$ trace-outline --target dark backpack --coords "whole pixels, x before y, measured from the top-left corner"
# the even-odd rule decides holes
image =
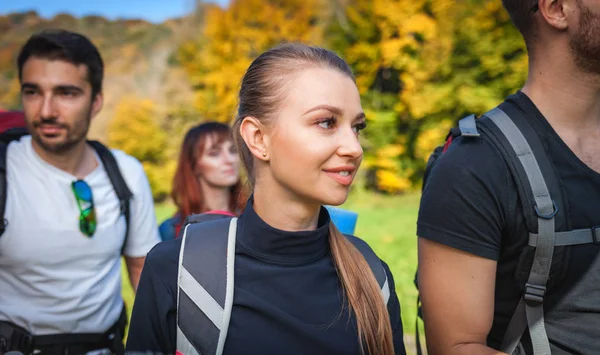
[[[523,295],[512,317],[504,337],[500,350],[509,354],[518,354],[524,351],[520,341],[525,331],[528,327],[534,355],[550,354],[550,347],[544,324],[543,302],[548,288],[554,288],[560,282],[560,278],[554,278],[549,282],[552,266],[552,273],[559,272],[560,267],[554,267],[563,264],[568,256],[568,247],[576,244],[600,243],[600,233],[594,226],[588,229],[570,230],[566,205],[561,192],[559,178],[536,132],[525,117],[510,117],[499,108],[495,108],[477,119],[472,115],[460,120],[457,128],[451,129],[444,145],[436,148],[428,160],[423,183],[425,189],[428,177],[453,141],[460,137],[464,139],[480,139],[480,132],[485,133],[502,154],[517,186],[519,198],[523,207],[525,224],[530,233],[528,246],[522,251],[515,275],[517,282],[522,288]],[[419,297],[417,303],[418,311],[416,333],[417,354],[422,354],[418,328],[418,319],[423,317]],[[414,282],[418,289],[418,270]]]
[[[182,240],[178,270],[177,337],[176,335],[177,354],[194,355],[194,354],[221,355],[227,335],[233,303],[235,250],[237,227],[237,218],[230,215],[206,213],[188,216],[180,232]],[[389,301],[390,291],[387,276],[379,258],[364,241],[353,236],[345,235],[361,253],[368,263],[380,286],[385,304]]]
[[[7,194],[7,166],[6,162],[7,154],[7,149],[10,142],[17,141],[22,137],[29,134],[25,126],[23,114],[19,112],[2,112],[0,115],[0,222],[0,236],[3,234],[10,221],[6,221],[5,213]],[[129,233],[130,217],[130,201],[133,196],[125,181],[119,168],[116,160],[110,150],[98,141],[88,141],[100,158],[120,202],[120,209],[126,220],[126,233],[121,252],[123,254]]]

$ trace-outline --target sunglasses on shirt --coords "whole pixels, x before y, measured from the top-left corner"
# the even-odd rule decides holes
[[[96,229],[97,224],[91,187],[83,180],[78,180],[73,182],[72,183],[72,188],[80,211],[79,222],[79,227],[81,232],[88,237],[92,237]]]

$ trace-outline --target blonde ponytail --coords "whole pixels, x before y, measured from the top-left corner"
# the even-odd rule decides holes
[[[365,349],[365,344],[369,355],[394,355],[393,336],[388,311],[383,299],[379,285],[366,260],[351,242],[331,223],[329,240],[334,263],[343,288],[345,297],[357,321],[358,335],[361,349]]]

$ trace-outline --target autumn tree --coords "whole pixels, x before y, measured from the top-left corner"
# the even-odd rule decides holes
[[[300,41],[306,43],[318,44],[322,42],[322,28],[319,19],[323,6],[323,0],[233,0],[226,10],[214,5],[207,5],[204,9],[204,29],[198,38],[184,43],[179,50],[178,60],[189,73],[191,82],[196,88],[196,108],[205,119],[216,120],[224,122],[230,121],[234,117],[237,101],[237,94],[242,76],[254,58],[271,47],[284,41]]]
[[[168,145],[167,134],[163,131],[158,122],[157,111],[152,101],[135,97],[124,97],[118,104],[115,115],[109,126],[108,139],[111,147],[122,150],[138,159],[143,165],[151,186],[155,200],[162,200],[169,194],[171,187],[171,182],[175,166],[175,161],[167,157],[166,153]]]
[[[369,184],[377,190],[395,193],[419,187],[426,160],[434,148],[442,142],[449,129],[463,116],[472,113],[481,113],[494,106],[523,83],[527,66],[523,43],[499,0],[420,0],[409,2],[394,0],[337,0],[333,5],[326,41],[329,46],[340,51],[354,69],[369,119],[369,126],[364,135],[366,167],[369,171]]]
[[[212,5],[205,8],[204,25],[201,37],[187,42],[178,50],[178,60],[188,73],[196,92],[195,106],[204,118],[228,121],[235,115],[236,95],[243,72],[258,54],[282,41],[298,41],[325,46],[340,54],[353,68],[368,122],[368,128],[361,137],[365,152],[364,168],[367,187],[387,193],[399,193],[420,187],[422,175],[428,156],[437,145],[441,144],[450,127],[467,114],[480,114],[491,108],[522,85],[526,74],[527,62],[524,44],[499,0],[337,0],[281,1],[236,0],[226,10]]]

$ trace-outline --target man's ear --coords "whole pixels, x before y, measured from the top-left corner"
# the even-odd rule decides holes
[[[103,106],[103,95],[101,92],[96,94],[93,98],[91,116],[93,118],[100,112]]]
[[[578,0],[538,0],[538,11],[540,14],[549,25],[558,30],[564,31],[568,28],[569,20],[572,21],[571,17],[577,15],[578,10],[576,2]]]
[[[249,150],[258,160],[269,161],[269,139],[267,129],[259,120],[254,117],[248,116],[243,119],[240,125],[240,133]]]

